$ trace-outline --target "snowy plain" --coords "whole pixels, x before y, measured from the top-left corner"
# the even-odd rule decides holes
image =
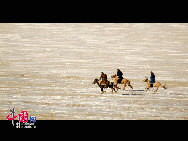
[[[53,120],[60,119],[100,119],[156,119],[158,120],[163,119],[167,120],[176,119],[188,119],[188,24],[184,23],[85,23],[4,23],[0,25],[0,120],[6,120],[11,108],[15,107],[16,113],[26,110],[30,116],[34,115],[38,119],[49,119]],[[100,77],[102,71],[107,74],[110,81],[113,81],[110,76],[116,73],[117,67],[124,73],[123,77],[130,80],[134,89],[132,90],[126,86],[126,91],[120,90],[116,93],[111,93],[111,89],[107,89],[105,94],[100,95],[100,90],[97,85],[92,84],[93,80]],[[143,81],[146,76],[149,77],[151,70],[156,74],[156,81],[167,84],[168,88],[164,90],[161,87],[155,95],[152,88],[149,92],[144,91],[146,85]]]

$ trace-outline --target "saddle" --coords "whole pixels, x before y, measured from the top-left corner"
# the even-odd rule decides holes
[[[154,79],[150,81],[150,87],[153,87],[154,82],[155,84],[155,79]]]
[[[99,83],[102,85],[107,85],[107,81],[108,82],[105,78],[102,78],[102,81]]]
[[[117,83],[119,83],[120,84],[123,78],[119,78]]]

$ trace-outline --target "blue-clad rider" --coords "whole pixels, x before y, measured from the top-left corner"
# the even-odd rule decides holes
[[[150,84],[152,84],[152,86],[155,82],[155,74],[151,71]]]

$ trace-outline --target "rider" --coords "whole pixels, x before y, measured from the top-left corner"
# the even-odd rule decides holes
[[[155,76],[153,72],[151,70],[150,74],[151,72],[150,83],[150,84],[154,84],[155,82]]]
[[[121,69],[117,69],[117,75],[119,79],[118,78],[118,83],[122,83],[121,82],[123,78],[122,75],[124,74],[119,70]]]
[[[101,71],[101,75],[99,80],[103,79],[102,80],[100,83],[100,85],[106,85],[107,81],[107,75],[102,72]]]

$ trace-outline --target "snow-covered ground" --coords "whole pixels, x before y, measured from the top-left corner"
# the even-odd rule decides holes
[[[5,23],[0,25],[0,119],[6,119],[7,115],[10,114],[10,109],[14,107],[17,114],[24,110],[28,111],[29,116],[35,115],[37,119],[136,119],[188,119],[188,24],[174,23],[82,23],[47,24],[35,23],[31,24],[27,23],[18,23],[9,24]],[[133,91],[127,87],[125,91],[120,90],[116,93],[111,93],[111,89],[107,89],[106,93],[101,96],[100,91],[97,85],[92,84],[93,80],[99,77],[102,71],[108,75],[108,79],[112,81],[110,76],[116,73],[117,67],[124,73],[124,77],[130,80],[133,87]],[[147,76],[149,77],[151,69],[155,73],[157,81],[167,84],[168,88],[164,90],[161,87],[155,95],[152,90],[147,92],[144,89],[146,85],[142,80]]]

